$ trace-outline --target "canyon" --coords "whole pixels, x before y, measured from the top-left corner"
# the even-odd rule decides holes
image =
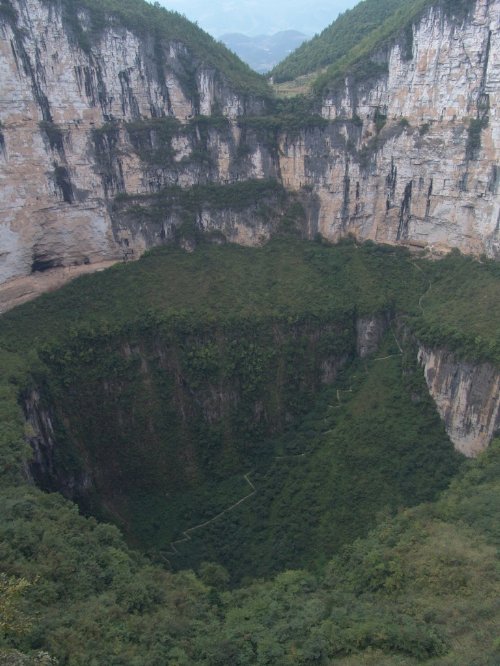
[[[3,88],[0,103],[0,260],[0,309],[7,309],[39,291],[22,279],[54,271],[56,284],[71,278],[71,272],[60,269],[83,266],[85,271],[112,262],[137,258],[148,248],[171,241],[186,223],[235,243],[262,244],[274,231],[291,200],[301,207],[300,233],[311,239],[318,234],[333,242],[351,233],[358,238],[408,246],[439,254],[455,247],[466,253],[497,258],[500,254],[500,217],[498,161],[500,134],[497,99],[500,76],[500,0],[475,0],[465,18],[443,8],[439,2],[427,9],[409,32],[395,35],[386,46],[371,56],[376,70],[369,75],[349,74],[318,102],[316,112],[292,130],[277,120],[270,94],[238,90],[238,84],[173,37],[158,40],[109,17],[98,33],[90,30],[91,12],[82,5],[77,16],[80,34],[69,21],[62,4],[49,0],[8,0],[9,12],[0,12],[0,74]],[[234,185],[247,186],[246,197],[230,195]],[[179,200],[192,197],[189,210]]]
[[[500,204],[498,193],[500,46],[500,0],[368,0],[346,17],[351,50],[310,83],[310,94],[290,98],[184,17],[140,0],[0,0],[0,616],[0,663],[239,666],[325,663],[492,664],[498,662],[498,521],[500,429]],[[325,31],[311,47],[320,57],[331,32]],[[302,65],[314,62],[301,50]]]

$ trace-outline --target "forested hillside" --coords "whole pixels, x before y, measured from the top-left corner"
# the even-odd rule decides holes
[[[448,441],[415,361],[414,332],[432,346],[450,343],[457,356],[498,362],[498,265],[490,261],[481,265],[456,254],[436,264],[390,248],[348,243],[335,247],[281,239],[259,250],[201,245],[193,254],[177,249],[156,250],[140,261],[82,279],[4,316],[0,323],[2,395],[2,542],[3,650],[15,649],[27,655],[43,650],[63,664],[209,664],[420,663],[449,664],[495,664],[498,583],[495,568],[498,502],[498,443],[476,462],[465,465]],[[40,486],[74,495],[85,511],[108,517],[125,531],[128,547],[116,527],[79,516],[76,506],[56,493],[45,493],[24,481],[26,466]],[[353,323],[375,321],[380,328],[367,357],[361,358]],[[17,656],[19,663],[50,663],[44,658]],[[463,299],[463,287],[483,297]],[[24,443],[27,436],[35,447],[35,459]],[[190,421],[178,420],[179,403]],[[170,571],[191,566],[199,573]],[[451,490],[438,496],[455,475]]]
[[[462,16],[472,4],[467,0],[441,0],[437,3],[433,0],[363,0],[351,10],[346,11],[321,33],[303,44],[269,73],[274,82],[279,84],[310,73],[317,73],[317,79],[314,83],[314,90],[321,92],[339,78],[354,69],[359,78],[376,74],[376,62],[370,61],[369,56],[392,40],[399,39],[404,42],[410,58],[412,46],[412,24],[427,7],[433,4],[439,4],[454,16]]]
[[[500,510],[500,280],[498,211],[497,118],[493,102],[500,75],[498,58],[500,0],[366,0],[277,68],[277,79],[311,73],[317,95],[279,99],[264,79],[180,15],[138,0],[0,0],[0,69],[6,93],[0,112],[0,295],[9,306],[26,298],[30,280],[51,289],[84,266],[96,270],[0,316],[0,666],[498,666],[500,660],[499,514]]]
[[[269,95],[269,89],[264,79],[252,70],[227,48],[180,13],[167,10],[158,3],[151,4],[142,0],[55,0],[43,0],[50,5],[62,5],[64,19],[78,45],[85,51],[90,51],[93,43],[106,28],[114,24],[120,25],[139,35],[154,41],[157,57],[161,58],[161,46],[169,40],[174,40],[182,44],[201,61],[217,70],[221,74],[227,78],[228,82],[238,90],[247,93]],[[0,7],[0,15],[14,22],[16,18],[16,10],[9,0],[2,0]],[[82,20],[82,12],[86,12],[90,21]],[[194,63],[190,64],[194,72]]]
[[[352,9],[344,12],[330,25],[312,39],[303,44],[274,68],[270,73],[275,83],[279,83],[290,80],[302,75],[314,72],[337,62],[372,32],[381,25],[398,9],[405,5],[409,6],[415,4],[404,0],[363,0]]]

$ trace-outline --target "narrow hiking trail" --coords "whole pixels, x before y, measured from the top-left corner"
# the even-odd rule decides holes
[[[182,532],[183,538],[173,541],[170,545],[172,550],[165,553],[167,555],[179,555],[180,553],[176,546],[182,543],[186,543],[191,540],[190,534],[213,523],[223,516],[229,513],[256,494],[258,490],[250,478],[252,471],[246,473],[243,477],[251,489],[251,492],[213,517]],[[275,456],[274,462],[293,459],[301,459],[313,453],[309,451],[299,454],[295,454],[283,456]],[[271,465],[264,476],[265,477],[268,475],[272,467]]]
[[[175,545],[187,542],[191,540],[190,533],[207,526],[219,519],[219,518],[233,510],[255,494],[257,490],[255,486],[249,478],[252,472],[248,472],[243,477],[252,490],[249,494],[245,496],[212,518],[188,529],[182,532],[185,537],[171,542],[172,552],[167,552],[167,554],[175,555],[180,554]]]
[[[215,522],[232,511],[255,495],[258,491],[250,477],[253,472],[249,471],[243,477],[251,491],[246,495],[228,507],[211,518],[185,530],[181,533],[182,537],[171,542],[171,550],[166,552],[166,555],[180,555],[177,545],[191,541],[191,534]],[[391,324],[390,330],[400,353],[391,354],[383,357],[369,359],[374,362],[384,361],[393,358],[403,356],[404,352]],[[298,454],[281,456],[274,457],[274,462],[295,459],[300,460],[311,454],[312,450]],[[341,393],[353,393],[352,385],[349,389],[336,389],[337,405],[330,405],[330,409],[338,409],[345,405],[341,399]],[[432,285],[429,280],[429,286],[426,292],[420,297],[419,304],[426,294],[429,292]],[[272,468],[271,464],[264,477],[268,475]],[[422,269],[416,266],[421,271]]]
[[[423,309],[422,303],[423,299],[429,294],[432,288],[432,282],[429,278],[429,283],[428,287],[424,293],[420,296],[418,304],[420,309],[421,310],[423,314],[425,314],[424,307]],[[416,263],[412,262],[412,265],[423,274],[427,276],[424,270],[419,266]]]

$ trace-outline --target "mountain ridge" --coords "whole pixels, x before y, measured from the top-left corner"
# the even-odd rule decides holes
[[[154,245],[172,242],[183,224],[245,244],[259,244],[272,236],[288,206],[300,206],[303,235],[312,238],[318,233],[332,242],[349,235],[444,253],[454,247],[476,255],[499,256],[496,204],[498,189],[497,109],[491,102],[497,89],[498,2],[474,1],[465,20],[450,19],[449,4],[439,1],[426,10],[408,33],[394,35],[360,64],[340,74],[315,98],[274,99],[263,79],[251,74],[252,85],[264,93],[254,94],[245,86],[233,90],[227,76],[189,51],[181,42],[138,36],[116,18],[95,31],[80,26],[92,46],[81,44],[60,4],[23,0],[18,13],[19,26],[4,18],[0,54],[7,98],[0,112],[1,129],[0,180],[6,194],[2,203],[0,274],[6,304],[16,301],[16,279],[77,266],[100,266],[103,262],[133,259]],[[245,183],[246,193],[238,202],[234,185]],[[218,54],[236,66],[237,59],[221,49]],[[268,198],[257,206],[255,196],[264,189]],[[159,10],[146,9],[150,19]]]
[[[314,664],[467,666],[498,663],[498,548],[500,381],[500,229],[498,223],[498,90],[500,83],[500,0],[476,0],[462,21],[455,20],[443,1],[432,4],[408,31],[384,37],[364,62],[354,57],[315,97],[276,100],[260,77],[230,84],[241,65],[223,50],[205,56],[170,33],[167,40],[126,26],[144,4],[112,3],[126,17],[97,21],[68,1],[2,0],[0,15],[0,70],[5,97],[0,103],[0,282],[15,291],[18,280],[67,275],[117,262],[111,269],[83,277],[0,316],[0,661],[28,666],[45,664],[131,666],[310,666]],[[187,30],[211,50],[213,43],[189,25]]]
[[[242,33],[226,33],[220,36],[220,40],[246,62],[256,71],[262,74],[266,73],[278,62],[300,45],[307,37],[305,34],[296,30],[288,30],[270,34],[255,35],[251,37]]]

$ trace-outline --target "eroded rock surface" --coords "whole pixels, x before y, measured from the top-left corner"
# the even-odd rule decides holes
[[[0,284],[63,267],[137,258],[149,247],[171,241],[186,220],[199,230],[220,233],[231,241],[257,245],[268,238],[283,211],[281,203],[258,196],[247,204],[229,202],[214,206],[201,201],[195,210],[176,205],[168,189],[212,185],[224,188],[235,183],[268,180],[281,184],[302,203],[305,213],[303,234],[312,238],[318,232],[332,241],[351,233],[359,238],[445,251],[456,246],[465,253],[500,257],[500,223],[499,176],[500,0],[475,0],[464,19],[444,10],[438,2],[426,11],[410,33],[400,34],[372,58],[378,67],[363,79],[350,76],[322,99],[321,114],[328,124],[301,130],[268,132],[241,120],[272,112],[264,99],[237,93],[220,72],[202,62],[181,42],[162,40],[159,58],[158,44],[112,21],[93,39],[90,49],[82,49],[63,17],[59,3],[46,0],[9,0],[18,17],[14,20],[0,13],[0,190]],[[5,301],[4,309],[16,303]]]
[[[500,370],[489,363],[473,364],[459,359],[453,354],[444,350],[432,350],[421,348],[419,352],[419,360],[424,369],[426,380],[431,394],[436,403],[439,412],[446,426],[447,431],[456,448],[468,457],[474,457],[488,446],[494,436],[500,429]]]

